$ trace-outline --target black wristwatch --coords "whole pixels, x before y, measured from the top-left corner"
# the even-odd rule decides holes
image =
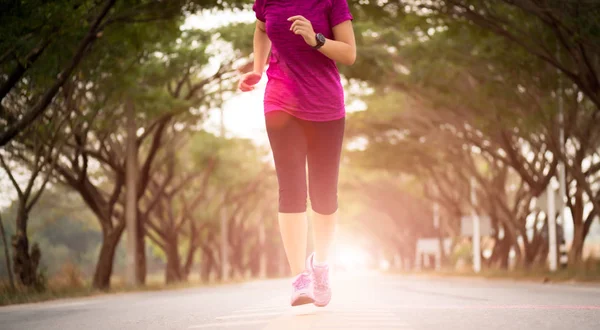
[[[319,33],[317,33],[315,38],[317,43],[316,45],[311,48],[316,49],[318,49],[322,47],[325,44],[326,40],[325,36],[323,34]]]

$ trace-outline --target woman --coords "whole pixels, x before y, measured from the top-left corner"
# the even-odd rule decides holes
[[[348,65],[355,63],[356,49],[351,15],[346,0],[256,0],[253,6],[257,19],[254,35],[254,70],[242,76],[239,83],[240,91],[251,91],[260,80],[270,51],[271,55],[267,72],[268,80],[264,100],[266,128],[273,153],[279,187],[279,211],[278,220],[283,243],[291,270],[294,275],[291,305],[295,306],[310,303],[320,306],[326,306],[331,298],[328,261],[335,230],[337,210],[337,189],[340,157],[345,124],[344,94],[336,62]],[[307,189],[313,211],[313,229],[315,251],[305,262],[307,242]],[[308,163],[308,190],[306,179],[306,167]]]

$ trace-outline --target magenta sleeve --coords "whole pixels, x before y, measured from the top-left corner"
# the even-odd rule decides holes
[[[332,0],[332,5],[330,15],[330,20],[331,28],[345,21],[349,20],[353,20],[353,17],[349,9],[348,5],[347,0]]]
[[[261,21],[264,22],[266,21],[264,10],[265,6],[265,1],[267,0],[255,0],[253,7],[254,8],[252,8],[256,15],[256,18]]]

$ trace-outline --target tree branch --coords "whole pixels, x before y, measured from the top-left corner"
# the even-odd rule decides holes
[[[97,30],[102,21],[114,5],[117,0],[107,0],[105,5],[96,19],[91,25],[89,32],[81,42],[70,63],[59,75],[56,81],[46,92],[41,98],[39,102],[35,105],[27,112],[14,124],[0,132],[0,147],[5,145],[24,129],[32,123],[38,116],[44,112],[60,88],[70,76],[72,72],[79,64],[83,58],[88,46],[96,40],[99,31]]]

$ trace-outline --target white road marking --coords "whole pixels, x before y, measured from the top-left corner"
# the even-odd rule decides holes
[[[191,326],[187,329],[192,329],[209,328],[213,329],[217,328],[232,327],[236,327],[250,325],[264,324],[268,323],[268,320],[252,320],[250,321],[240,321],[230,322],[212,323],[199,325]]]
[[[384,310],[379,311],[351,310],[332,310],[329,312],[337,314],[346,314],[351,315],[362,314],[377,315],[381,316],[394,315],[396,315],[390,311],[382,311]]]
[[[394,329],[411,329],[411,326],[407,324],[396,323],[384,324],[360,324],[352,325],[343,323],[345,324],[334,325],[328,326],[322,326],[320,325],[313,329],[342,329],[371,330]]]
[[[281,311],[283,312],[288,310],[292,307],[278,306],[272,306],[268,307],[261,307],[245,308],[240,310],[240,312],[261,312],[266,311]]]
[[[235,314],[224,316],[216,317],[216,319],[220,320],[246,318],[266,317],[269,316],[278,316],[282,314],[283,313],[270,312],[272,313],[253,313],[239,314]]]
[[[319,329],[351,329],[356,330],[360,329],[369,330],[392,329],[411,329],[411,326],[404,321],[401,317],[393,313],[388,307],[383,307],[371,306],[363,308],[358,305],[352,305],[352,308],[344,308],[340,306],[336,306],[333,308],[319,308],[305,309],[303,312],[298,309],[293,309],[280,317],[274,319],[262,329],[265,330],[277,330],[281,329],[292,330]]]
[[[363,322],[367,321],[371,322],[384,321],[393,321],[398,319],[398,318],[392,315],[383,317],[379,316],[365,315],[355,315],[353,316],[347,315],[340,317],[344,320],[355,322]],[[339,315],[341,314],[337,314],[335,315]]]
[[[390,306],[367,304],[364,299],[357,300],[355,296],[344,297],[342,293],[339,299],[326,308],[321,308],[311,305],[292,307],[287,304],[287,296],[277,297],[257,304],[248,306],[227,315],[217,317],[213,323],[192,327],[193,328],[201,328],[228,329],[234,327],[249,328],[253,325],[266,330],[275,330],[338,329],[357,330],[361,329],[370,330],[410,329],[412,327],[404,320],[398,316]]]

